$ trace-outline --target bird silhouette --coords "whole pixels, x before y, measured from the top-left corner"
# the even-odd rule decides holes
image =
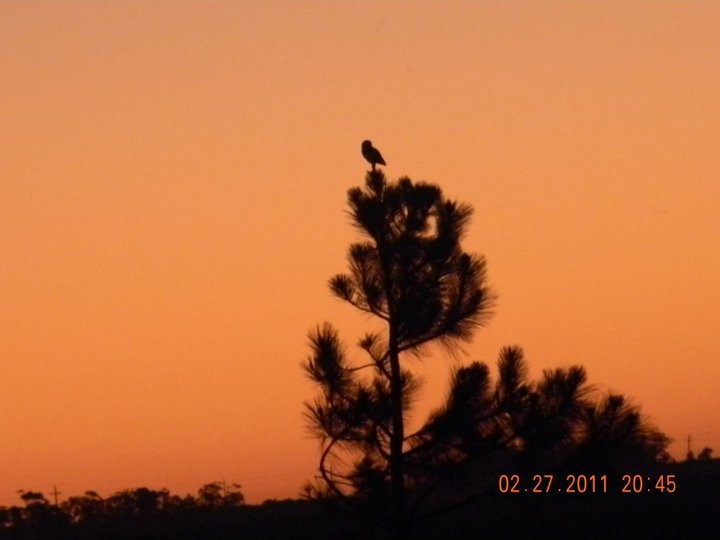
[[[372,146],[371,140],[366,140],[362,142],[361,151],[363,156],[372,166],[372,170],[375,170],[375,165],[378,164],[382,165],[386,165],[386,163],[378,150]]]

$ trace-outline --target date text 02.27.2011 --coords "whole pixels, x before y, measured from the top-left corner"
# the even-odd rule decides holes
[[[498,478],[498,489],[500,493],[533,493],[537,494],[550,493],[568,493],[572,494],[595,493],[608,493],[608,475],[569,474],[556,480],[555,475],[549,474],[535,474],[526,479],[517,474],[501,474]],[[616,489],[611,488],[611,492],[622,493],[676,493],[677,486],[674,474],[647,476],[639,474],[623,474]]]

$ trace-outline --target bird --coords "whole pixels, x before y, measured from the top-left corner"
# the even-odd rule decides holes
[[[361,150],[363,157],[372,165],[372,169],[374,172],[376,164],[387,165],[381,154],[377,149],[373,147],[370,140],[364,140],[361,146]]]

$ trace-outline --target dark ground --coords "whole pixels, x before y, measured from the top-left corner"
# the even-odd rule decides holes
[[[608,483],[608,493],[564,494],[490,493],[473,503],[418,522],[415,531],[415,540],[495,539],[512,540],[578,540],[707,539],[720,538],[720,459],[664,465],[656,474],[675,475],[676,489],[675,493],[622,493],[622,475]],[[178,516],[159,516],[151,518],[60,526],[48,524],[27,527],[23,530],[0,530],[0,539],[64,540],[222,540],[239,539],[276,540],[326,539],[341,540],[384,540],[389,538],[385,525],[346,511],[332,512],[315,502],[296,500],[266,501],[261,505],[232,508],[226,511]],[[655,486],[651,483],[644,482],[643,489]]]

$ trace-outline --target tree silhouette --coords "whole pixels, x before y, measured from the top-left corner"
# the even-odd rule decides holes
[[[501,350],[497,364],[497,378],[492,382],[489,367],[477,361],[454,370],[446,402],[432,414],[429,420],[412,441],[412,449],[407,454],[406,471],[412,482],[413,510],[423,507],[417,517],[429,517],[473,503],[490,500],[497,492],[499,475],[514,471],[529,477],[540,471],[562,477],[568,473],[615,473],[652,467],[669,459],[666,449],[670,440],[653,426],[624,396],[617,394],[598,397],[593,387],[587,384],[586,371],[580,366],[545,371],[537,381],[529,380],[522,348],[506,347]],[[372,489],[373,485],[361,485],[358,489]]]
[[[602,465],[606,468],[620,468],[627,469],[628,465],[638,466],[656,462],[668,461],[669,457],[666,449],[671,440],[654,427],[641,413],[639,408],[629,403],[623,395],[610,393],[595,404],[588,406],[585,412],[583,436],[577,447],[576,460],[581,465],[592,468]]]
[[[308,406],[308,415],[314,430],[324,443],[319,466],[322,482],[319,490],[343,497],[360,483],[386,487],[394,538],[400,540],[411,536],[408,518],[406,456],[411,454],[418,434],[405,434],[406,417],[419,384],[400,359],[407,354],[421,355],[426,345],[437,342],[448,349],[458,341],[469,340],[474,330],[488,319],[494,298],[486,283],[485,258],[463,252],[460,243],[472,213],[471,206],[446,199],[438,186],[424,182],[414,183],[407,177],[390,184],[379,170],[367,172],[365,187],[349,189],[348,200],[353,224],[363,236],[363,241],[351,245],[348,253],[349,273],[333,276],[328,283],[333,295],[382,322],[384,330],[365,334],[359,343],[369,360],[357,367],[348,361],[336,331],[327,323],[310,334],[311,355],[304,364],[307,375],[321,387],[321,396]],[[340,458],[343,451],[352,461],[349,467],[343,467]]]
[[[697,458],[700,461],[704,461],[711,460],[712,458],[713,449],[709,447],[704,447],[698,455]]]
[[[327,500],[343,499],[391,520],[394,540],[410,538],[412,521],[423,512],[427,516],[451,509],[496,491],[497,475],[513,468],[526,471],[574,469],[650,464],[667,459],[668,438],[653,426],[619,393],[597,398],[582,366],[545,370],[537,381],[528,380],[528,370],[521,347],[505,347],[500,351],[494,383],[487,366],[477,361],[453,371],[446,401],[413,433],[406,433],[406,421],[420,384],[407,367],[407,355],[422,356],[430,343],[439,343],[450,353],[488,319],[495,298],[486,283],[486,266],[483,257],[463,252],[460,243],[472,213],[470,206],[447,200],[438,186],[405,178],[390,184],[380,170],[367,172],[365,187],[348,190],[348,201],[353,224],[364,238],[348,248],[349,271],[329,279],[331,293],[381,323],[381,330],[367,332],[358,343],[367,359],[361,362],[351,362],[334,326],[325,322],[309,334],[311,353],[302,366],[321,391],[306,407],[310,426],[322,443],[317,483],[306,486],[307,495]]]
[[[62,505],[63,510],[69,517],[72,523],[81,523],[101,519],[105,512],[105,506],[103,498],[96,491],[88,490],[81,496],[71,496]]]
[[[527,367],[520,347],[505,347],[500,352],[497,364],[498,375],[493,385],[489,368],[483,363],[475,362],[456,370],[453,374],[446,403],[433,413],[423,429],[417,434],[412,452],[417,476],[423,478],[425,497],[435,491],[433,505],[437,508],[439,502],[463,503],[485,495],[494,489],[494,480],[500,472],[519,467],[531,469],[540,465],[546,470],[565,461],[581,436],[589,389],[584,369],[579,366],[545,371],[539,381],[533,382],[527,379]]]
[[[212,508],[230,507],[242,505],[244,502],[244,495],[240,492],[241,485],[236,483],[227,485],[223,482],[214,482],[203,485],[198,491],[197,501],[200,506]]]

